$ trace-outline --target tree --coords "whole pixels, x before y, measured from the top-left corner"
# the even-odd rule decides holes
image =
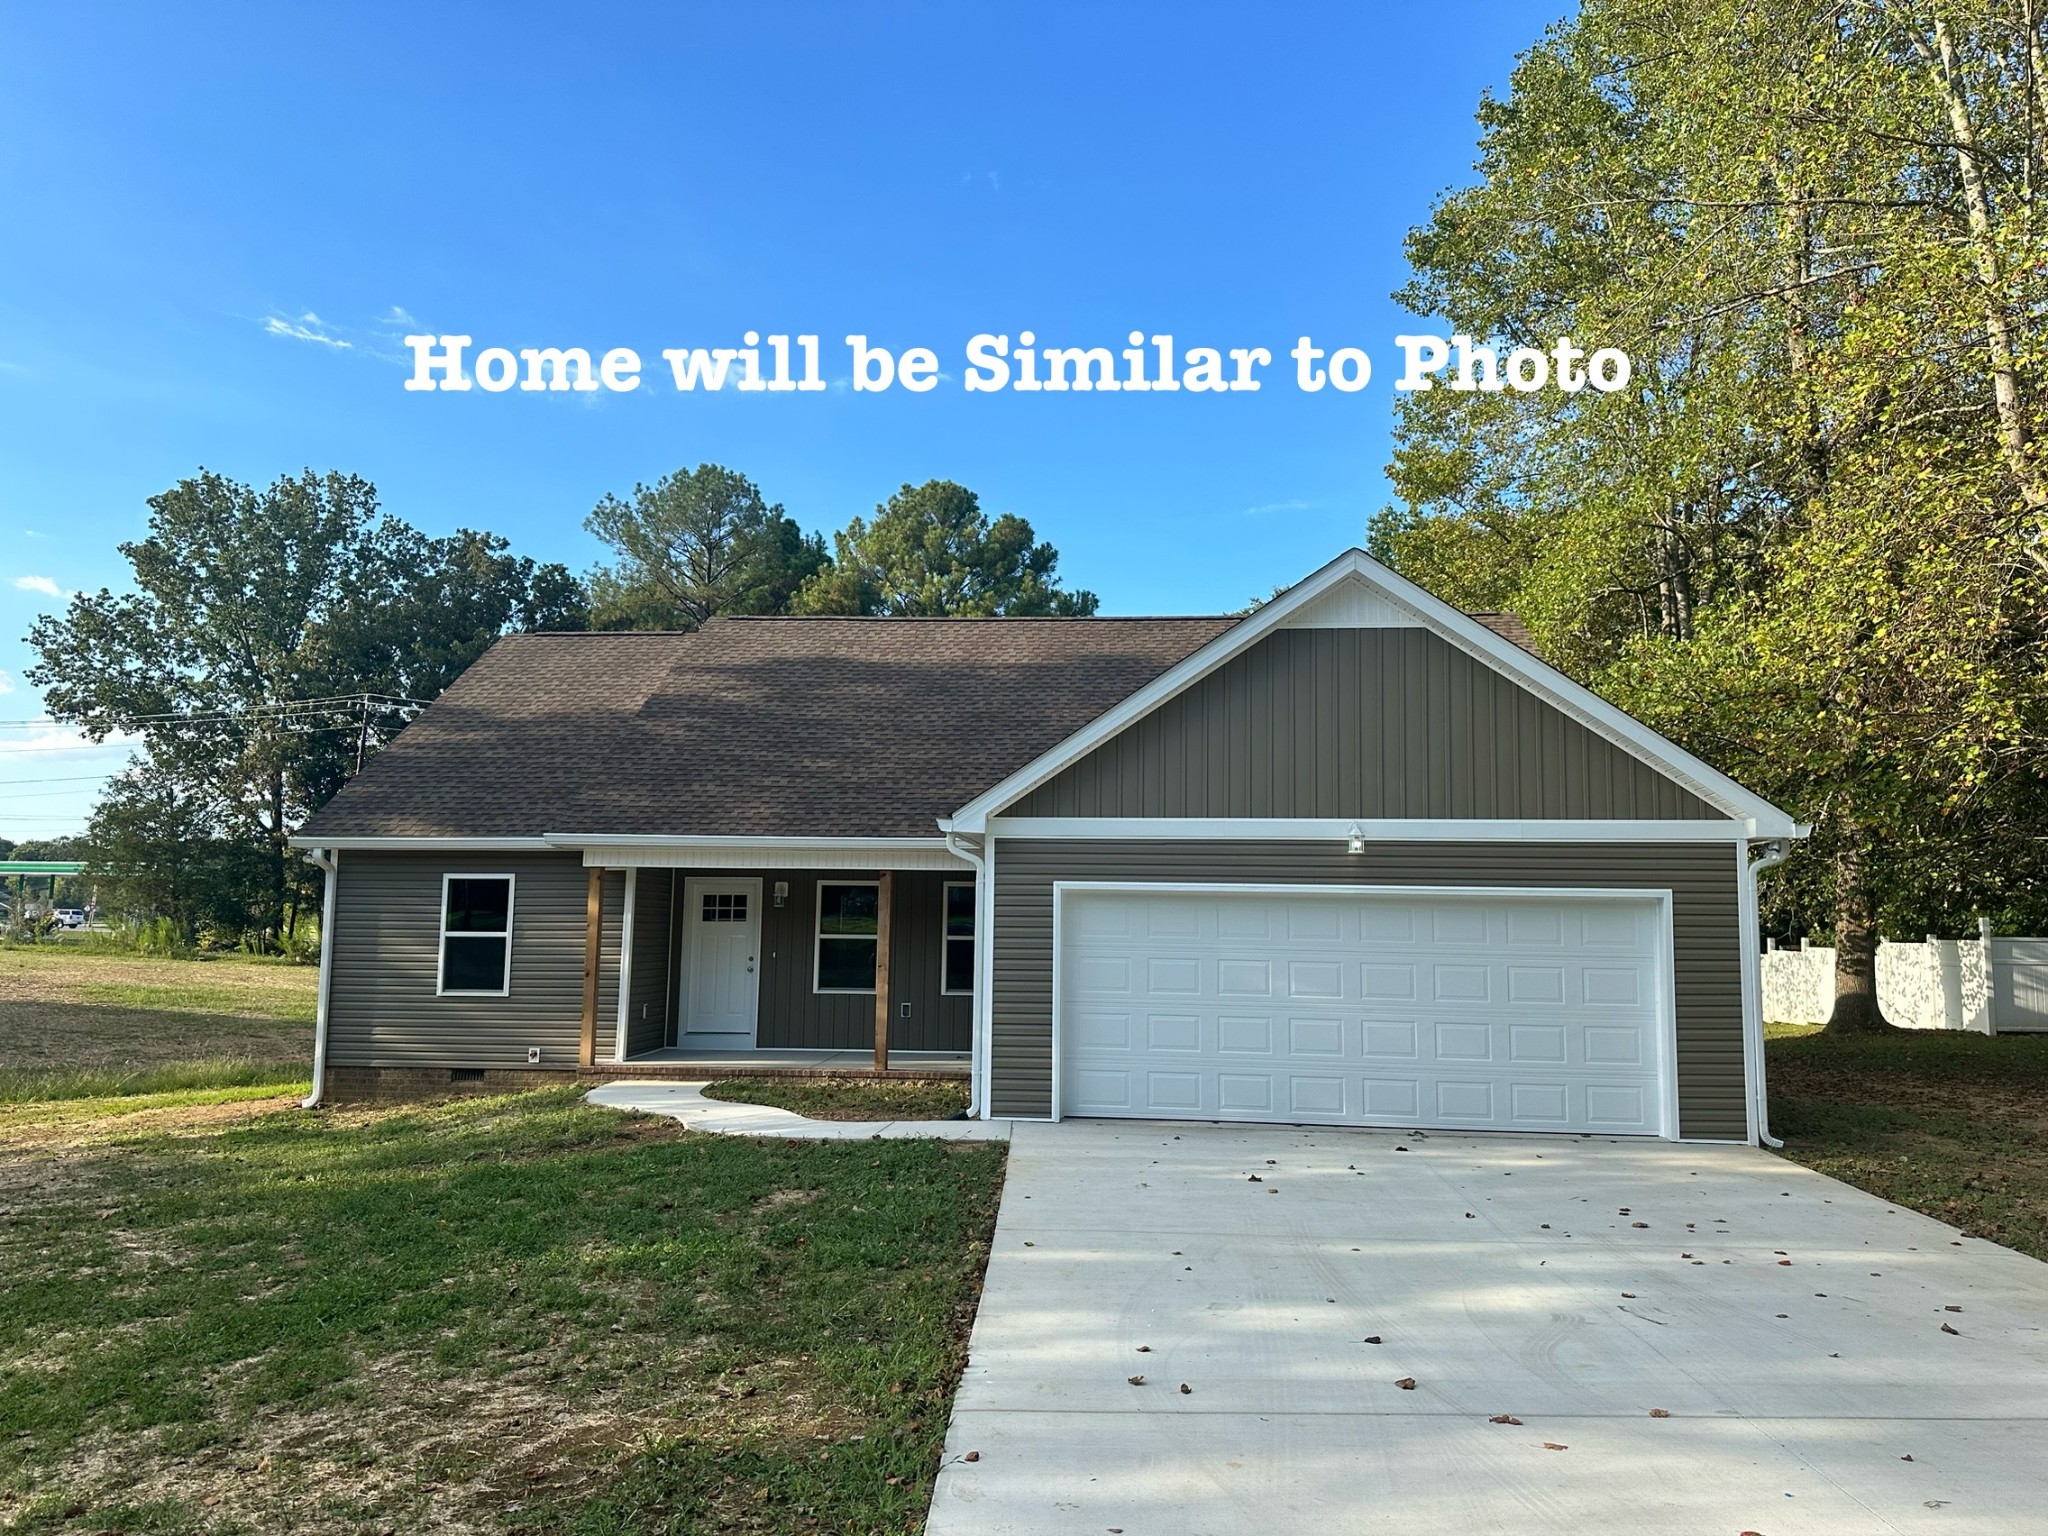
[[[590,575],[593,626],[606,629],[695,629],[717,613],[784,613],[803,582],[828,562],[821,537],[807,536],[779,505],[768,505],[755,483],[733,471],[707,463],[662,477],[652,485],[636,484],[630,501],[607,494],[586,519],[586,528],[614,549],[616,563],[597,567]]]
[[[267,881],[262,852],[224,826],[218,808],[182,786],[169,773],[145,762],[112,783],[92,813],[83,856],[106,910],[138,918],[163,918],[171,923],[182,946],[192,947],[206,929],[236,934],[244,928],[252,901],[261,901]]]
[[[1374,548],[1455,602],[1518,609],[1560,665],[1816,826],[1770,894],[1771,920],[1833,928],[1841,957],[1833,1031],[1883,1027],[1874,992],[1876,935],[1888,924],[1913,934],[1972,909],[2016,912],[2041,903],[2024,888],[2048,830],[2048,596],[2040,428],[2039,325],[2048,312],[2048,232],[2035,199],[2048,179],[2048,111],[2032,0],[1846,7],[1813,0],[1762,8],[1731,1],[1591,0],[1519,60],[1507,99],[1482,102],[1480,183],[1446,197],[1410,239],[1409,307],[1497,345],[1622,345],[1634,361],[1633,387],[1617,395],[1420,392],[1400,402],[1393,479],[1406,504],[1375,521]]]
[[[798,613],[912,616],[1084,616],[1095,612],[1099,601],[1092,592],[1062,590],[1056,574],[1058,555],[1052,544],[1035,542],[1030,523],[1009,512],[989,521],[973,492],[953,482],[933,480],[915,488],[907,484],[877,509],[872,523],[856,516],[835,538],[835,560],[805,583],[793,606]]]
[[[309,877],[286,847],[291,828],[339,786],[416,705],[430,700],[507,627],[576,622],[575,583],[564,568],[509,557],[503,539],[466,530],[435,540],[378,511],[374,487],[359,477],[308,471],[258,490],[204,470],[152,499],[148,537],[119,547],[133,569],[133,591],[80,594],[63,615],[41,618],[28,637],[41,659],[30,672],[54,718],[78,724],[93,741],[119,733],[140,737],[154,787],[172,786],[231,837],[258,851],[265,879],[243,918],[246,929],[274,940]]]

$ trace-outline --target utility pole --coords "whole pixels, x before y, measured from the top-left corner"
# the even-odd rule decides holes
[[[366,692],[359,696],[360,715],[353,776],[359,776],[363,769],[365,760],[369,719],[370,695]]]

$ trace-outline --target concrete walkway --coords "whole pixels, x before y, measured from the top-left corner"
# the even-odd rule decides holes
[[[599,1085],[586,1093],[586,1101],[604,1107],[670,1116],[694,1130],[727,1134],[825,1140],[847,1140],[933,1138],[967,1141],[1008,1140],[1012,1123],[1006,1120],[878,1121],[823,1121],[771,1106],[730,1103],[703,1097],[707,1083],[615,1081]]]
[[[1016,1126],[997,1234],[928,1528],[936,1536],[1093,1532],[1134,1536],[1381,1532],[1412,1536],[1857,1536],[1893,1533],[2041,1533],[2048,1517],[2048,1268],[1755,1150],[1599,1140],[1080,1121]]]

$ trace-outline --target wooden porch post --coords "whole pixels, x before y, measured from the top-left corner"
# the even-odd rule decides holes
[[[890,995],[890,961],[892,901],[892,873],[884,869],[879,875],[878,892],[878,919],[876,969],[876,995],[874,1029],[874,1069],[878,1072],[886,1071],[889,1063]]]
[[[594,1066],[600,966],[603,881],[604,870],[593,867],[587,873],[586,934],[583,1001],[579,1055],[580,1066],[586,1069]]]

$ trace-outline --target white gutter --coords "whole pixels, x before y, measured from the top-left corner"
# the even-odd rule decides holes
[[[969,863],[974,868],[976,901],[975,972],[971,1029],[970,1086],[971,1101],[977,1118],[989,1119],[989,1038],[992,1019],[992,988],[988,983],[992,973],[993,933],[992,929],[993,895],[984,842],[983,849],[970,849],[948,825],[943,838],[948,851]]]
[[[1763,854],[1752,861],[1745,856],[1745,871],[1740,893],[1745,994],[1746,1082],[1755,1137],[1760,1144],[1771,1149],[1783,1148],[1783,1141],[1772,1136],[1769,1129],[1765,1058],[1764,1021],[1762,1017],[1760,959],[1756,950],[1759,918],[1758,875],[1783,863],[1792,851],[1789,839],[1767,841]],[[1811,828],[1798,827],[1798,835],[1803,837]]]
[[[334,918],[338,880],[338,851],[315,848],[307,852],[307,861],[322,870],[324,874],[320,941],[321,949],[316,999],[316,1032],[311,1094],[302,1101],[302,1108],[317,1108],[323,1101],[331,1005],[331,987],[334,946]]]

